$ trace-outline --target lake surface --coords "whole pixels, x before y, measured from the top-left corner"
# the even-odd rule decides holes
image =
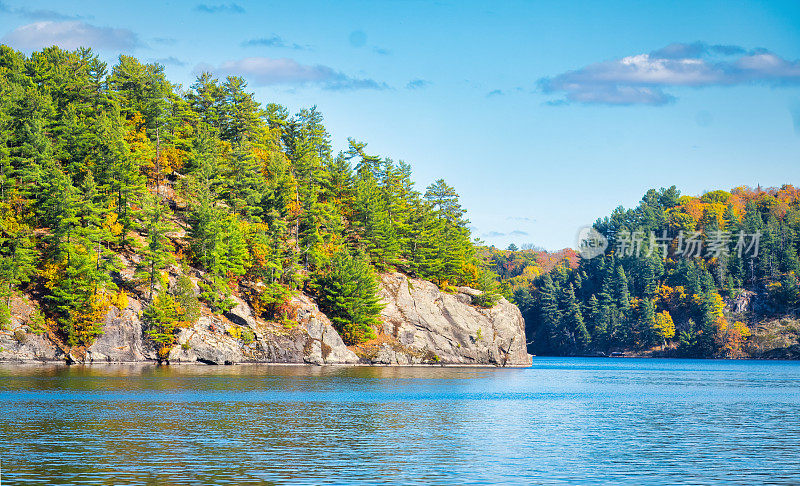
[[[0,452],[3,485],[73,484],[90,485],[235,485],[372,483],[441,484],[800,484],[800,362],[535,358],[531,369],[260,366],[98,366],[84,367],[0,365]]]

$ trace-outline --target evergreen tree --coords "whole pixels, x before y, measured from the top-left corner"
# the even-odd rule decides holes
[[[313,284],[321,309],[331,320],[347,344],[356,344],[375,337],[373,326],[379,324],[378,317],[382,306],[377,295],[377,284],[372,270],[362,255],[351,256],[347,251],[343,250],[334,255],[326,272],[318,277]]]

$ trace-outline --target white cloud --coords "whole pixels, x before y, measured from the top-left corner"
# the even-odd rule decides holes
[[[235,75],[247,78],[252,84],[260,86],[279,85],[292,85],[296,86],[315,85],[330,90],[373,89],[377,90],[388,89],[386,84],[372,79],[352,77],[323,65],[306,65],[289,58],[248,57],[240,60],[233,60],[222,63],[218,68],[209,68],[205,66],[196,66],[195,71],[209,70],[220,75]]]
[[[22,26],[6,34],[1,42],[20,50],[35,50],[54,45],[69,50],[73,50],[79,47],[89,47],[101,49],[128,50],[141,46],[138,36],[128,29],[95,26],[81,21],[67,21],[63,22],[43,21]]]
[[[687,44],[674,44],[648,54],[639,54],[609,61],[592,64],[583,68],[540,80],[539,85],[545,93],[564,93],[567,102],[618,104],[645,104],[660,105],[673,101],[674,97],[664,92],[664,88],[679,86],[700,87],[760,83],[772,85],[800,84],[800,61],[788,61],[768,51],[761,49],[748,52],[737,46],[711,46],[701,43]]]

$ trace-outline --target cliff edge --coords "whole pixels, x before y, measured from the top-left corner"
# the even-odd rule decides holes
[[[401,365],[426,364],[517,366],[531,366],[531,357],[526,353],[523,317],[518,308],[502,298],[492,309],[472,305],[472,297],[481,292],[462,286],[454,293],[442,292],[435,284],[398,273],[380,275],[380,297],[385,306],[381,313],[381,324],[375,327],[377,338],[361,345],[347,347],[328,319],[308,295],[298,294],[290,300],[290,318],[282,323],[267,322],[256,317],[247,302],[234,296],[235,307],[223,315],[212,314],[205,306],[201,316],[191,327],[181,329],[167,359],[172,363],[197,362],[211,364],[255,363],[364,364]],[[16,297],[10,329],[0,331],[0,361],[62,361],[82,363],[122,363],[158,361],[158,353],[141,320],[142,302],[129,297],[126,309],[111,307],[105,319],[102,335],[88,348],[68,348],[49,331],[35,333],[30,321],[28,299]]]

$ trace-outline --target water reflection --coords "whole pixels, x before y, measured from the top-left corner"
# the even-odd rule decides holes
[[[173,485],[339,484],[351,482],[421,484],[581,483],[592,484],[800,483],[800,425],[796,419],[800,406],[800,364],[788,363],[641,360],[537,359],[532,369],[248,366],[94,366],[84,367],[0,365],[0,446],[5,484]]]

